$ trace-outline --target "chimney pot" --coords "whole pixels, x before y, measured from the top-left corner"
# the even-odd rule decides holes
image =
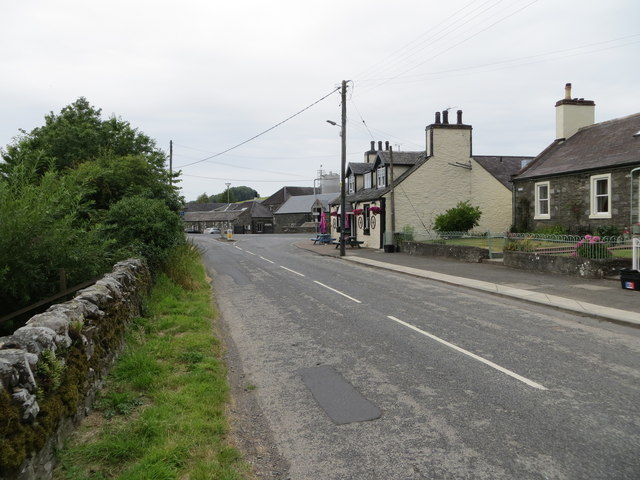
[[[457,110],[457,123],[458,125],[462,125],[463,124],[462,119],[462,110]]]
[[[565,99],[567,100],[571,100],[571,90],[572,84],[570,83],[566,83],[565,88]]]
[[[378,141],[378,150],[381,151],[382,149],[382,141]]]
[[[443,124],[449,124],[448,117],[448,110],[445,110],[442,112]]]
[[[389,148],[389,141],[385,141],[385,150],[387,150],[388,152]]]
[[[375,141],[371,141],[370,143],[371,145],[370,149],[371,151],[375,151]]]
[[[441,116],[440,112],[436,112],[435,115],[435,124],[441,124]]]

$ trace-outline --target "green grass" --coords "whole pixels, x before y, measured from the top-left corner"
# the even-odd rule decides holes
[[[228,427],[225,411],[229,390],[219,342],[213,334],[212,322],[216,314],[211,303],[211,293],[197,252],[191,247],[185,247],[175,254],[164,274],[159,276],[148,300],[145,317],[136,319],[129,329],[126,348],[111,372],[104,387],[94,403],[94,410],[59,454],[59,463],[54,475],[56,480],[95,480],[109,479],[134,480],[213,479],[232,480],[248,478],[250,470],[238,452],[227,443],[225,437]]]

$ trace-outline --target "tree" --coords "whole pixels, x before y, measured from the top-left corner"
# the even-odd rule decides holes
[[[240,186],[238,187],[232,187],[218,194],[210,196],[208,201],[215,203],[231,203],[249,200],[259,197],[258,191],[246,186]]]
[[[206,192],[198,196],[194,203],[209,203],[210,201],[210,199]]]
[[[434,230],[442,232],[467,232],[479,224],[479,220],[481,216],[481,212],[478,206],[472,207],[469,200],[464,202],[459,202],[456,207],[449,209],[443,214],[436,216],[434,226]]]
[[[116,156],[131,155],[142,155],[154,168],[164,170],[165,154],[157,148],[153,140],[131,127],[129,123],[113,116],[107,120],[101,119],[101,110],[93,107],[83,96],[72,104],[65,107],[57,115],[52,112],[45,116],[45,125],[34,129],[30,133],[20,129],[21,135],[14,143],[0,153],[5,163],[0,165],[0,170],[4,175],[10,166],[22,163],[33,165],[41,175],[49,169],[62,170],[73,168],[87,161],[92,161],[105,154],[111,154]]]

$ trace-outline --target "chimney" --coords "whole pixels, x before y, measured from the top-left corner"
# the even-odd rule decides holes
[[[381,151],[382,149],[382,141],[378,141],[378,151]]]
[[[435,124],[441,124],[441,121],[440,112],[436,112],[435,115]]]
[[[442,113],[443,122],[442,123],[446,125],[450,124],[449,123],[448,118],[448,110],[444,110]]]
[[[563,99],[556,102],[555,106],[556,112],[556,140],[569,138],[577,132],[580,128],[591,125],[595,122],[595,102],[581,98],[571,98],[571,83],[565,84],[565,95]]]
[[[375,141],[372,140],[370,143],[371,147],[370,146],[370,151],[375,151]]]
[[[457,123],[458,125],[462,125],[463,124],[462,119],[462,110],[457,110]]]
[[[385,150],[388,151],[389,149],[389,141],[385,141]]]

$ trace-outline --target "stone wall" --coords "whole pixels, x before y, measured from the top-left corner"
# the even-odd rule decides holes
[[[620,269],[630,267],[631,263],[630,259],[591,259],[579,257],[571,257],[551,255],[542,255],[533,253],[509,251],[504,251],[503,261],[505,266],[544,273],[571,275],[586,278],[595,278],[600,279],[609,276],[614,276],[619,274]]]
[[[141,313],[142,303],[150,285],[150,275],[146,264],[140,260],[133,259],[115,264],[113,271],[88,288],[82,290],[70,301],[50,307],[46,312],[34,316],[11,336],[0,337],[0,464],[0,478],[8,480],[39,480],[51,478],[54,465],[54,453],[88,410],[96,393],[122,345],[126,327],[130,320]]]
[[[445,244],[439,244],[415,242],[410,242],[402,241],[401,251],[411,255],[432,256],[450,258],[472,263],[480,263],[484,259],[489,259],[489,250],[477,247],[449,245]]]

